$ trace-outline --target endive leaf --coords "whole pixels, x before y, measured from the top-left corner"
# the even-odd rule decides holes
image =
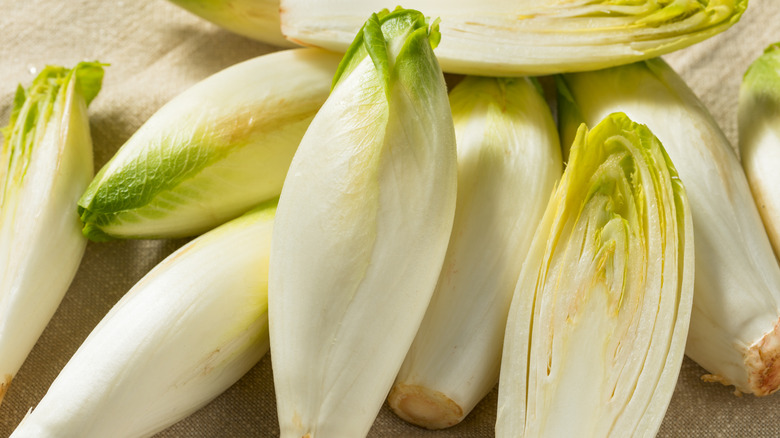
[[[360,41],[343,60],[332,91],[305,134],[293,160],[280,199],[271,252],[269,299],[272,358],[279,420],[282,437],[365,437],[389,390],[428,305],[442,263],[454,215],[456,180],[456,155],[453,125],[444,80],[429,41],[435,32],[418,11],[398,10],[374,15],[355,41]]]
[[[634,123],[622,113],[611,114],[589,132],[583,125],[578,131],[562,180],[550,200],[517,283],[509,314],[502,361],[496,430],[499,437],[554,437],[655,436],[672,394],[683,357],[693,295],[693,228],[685,190],[658,139],[645,126]]]
[[[103,65],[93,62],[83,62],[71,69],[49,66],[42,70],[28,89],[17,88],[9,125],[2,131],[4,139],[0,159],[0,318],[0,399],[61,301],[79,265],[86,245],[75,210],[77,199],[89,183],[93,170],[93,160],[87,105],[98,94],[103,76]]]

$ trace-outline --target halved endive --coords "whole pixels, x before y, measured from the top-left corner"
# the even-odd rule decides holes
[[[526,78],[467,77],[449,93],[458,149],[458,191],[454,223],[444,264],[429,307],[388,399],[390,407],[403,419],[427,428],[436,429],[459,423],[497,384],[506,319],[513,291],[535,229],[541,218],[554,186],[562,171],[561,153],[556,127],[545,99],[532,81]]]
[[[768,47],[763,54],[752,63],[744,76],[740,89],[738,113],[739,129],[739,145],[742,165],[745,172],[752,192],[776,255],[780,257],[780,42]]]
[[[295,47],[298,45],[286,39],[281,33],[279,11],[279,0],[168,0],[173,3],[225,29],[243,36],[267,43],[282,47]]]
[[[747,0],[459,0],[443,2],[436,0],[408,0],[403,5],[441,18],[442,43],[436,51],[444,72],[495,76],[583,71],[613,66],[658,56],[699,42],[727,29],[738,21],[748,4]],[[281,32],[289,39],[298,43],[335,50],[345,50],[362,23],[362,17],[387,3],[375,0],[334,0],[325,2],[305,0],[281,0]]]
[[[52,66],[44,68],[28,89],[18,87],[8,125],[2,132],[4,139],[0,156],[0,307],[0,400],[66,293],[81,261],[87,241],[81,234],[76,204],[93,175],[93,154],[87,106],[97,95],[102,84],[103,68],[100,63],[84,62],[71,69]]]
[[[566,169],[539,226],[515,290],[507,323],[498,398],[496,437],[655,437],[674,390],[683,357],[693,297],[694,253],[693,226],[685,190],[661,144],[648,128],[630,120],[624,113],[611,114],[589,132],[584,125],[577,132]]]
[[[99,172],[79,201],[79,211],[86,236],[97,241],[115,238],[168,238],[196,235],[236,217],[262,202],[278,197],[288,168],[299,142],[314,115],[328,96],[330,83],[341,57],[316,49],[294,49],[265,55],[237,64],[209,77],[177,96],[159,110],[128,140]]]
[[[298,438],[365,437],[385,399],[428,306],[444,258],[455,211],[457,172],[455,137],[446,86],[432,48],[439,40],[438,28],[417,11],[400,9],[372,15],[358,34],[338,70],[331,95],[311,123],[294,158],[280,198],[271,251],[269,302],[272,360],[281,436]]]
[[[165,259],[136,284],[103,318],[65,366],[37,406],[25,417],[11,436],[15,438],[28,437],[147,437],[171,425],[195,411],[226,390],[259,361],[268,350],[267,286],[270,246],[276,203],[275,199],[193,240]]]
[[[659,58],[626,66],[592,72],[563,75],[559,81],[560,97],[558,107],[564,143],[580,120],[592,124],[614,111],[623,111],[636,122],[646,124],[661,141],[686,185],[692,211],[696,238],[696,270],[695,295],[686,354],[709,372],[705,379],[735,386],[739,392],[765,395],[776,391],[780,385],[780,329],[780,271],[742,168],[733,148],[704,106],[676,73]]]

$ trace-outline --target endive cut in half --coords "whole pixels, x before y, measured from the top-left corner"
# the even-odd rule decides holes
[[[359,437],[366,436],[390,389],[427,308],[442,265],[454,217],[457,179],[457,161],[454,130],[445,81],[432,50],[439,38],[436,22],[431,23],[418,11],[399,9],[372,15],[356,37],[335,75],[332,93],[310,125],[293,160],[280,199],[271,252],[269,302],[272,360],[281,436],[298,438]]]
[[[739,392],[766,395],[776,391],[780,385],[780,326],[780,271],[742,168],[734,150],[708,111],[682,79],[663,60],[656,59],[594,72],[567,74],[558,78],[560,97],[558,107],[564,144],[580,120],[591,125],[613,111],[623,111],[636,122],[646,124],[663,144],[685,183],[692,210],[696,241],[696,270],[695,293],[686,354],[709,372],[704,378],[734,386]]]
[[[316,49],[293,49],[265,55],[234,65],[207,78],[177,96],[152,115],[97,174],[79,201],[79,214],[84,225],[83,232],[90,239],[100,241],[115,238],[172,238],[199,234],[238,216],[260,203],[278,197],[290,162],[309,123],[328,95],[330,82],[340,60],[339,56]]]
[[[455,219],[445,260],[431,303],[388,399],[390,406],[402,419],[433,430],[459,423],[497,383],[506,318],[513,291],[535,229],[541,218],[554,186],[562,171],[561,152],[556,128],[546,101],[532,80],[525,78],[467,77],[449,93],[458,150],[458,190]]]
[[[93,176],[93,154],[87,107],[100,91],[103,75],[103,65],[84,61],[72,69],[56,66],[45,67],[28,88],[18,87],[8,126],[1,131],[4,138],[0,155],[0,179],[2,186],[0,193],[0,400],[66,293],[81,261],[87,241],[82,235],[75,204]]]
[[[262,358],[269,349],[267,307],[268,263],[276,201],[272,200],[191,241],[164,260],[139,281],[108,313],[94,329],[62,370],[38,405],[25,417],[11,436],[15,438],[28,437],[147,437],[171,425],[195,411],[226,390]]]
[[[747,0],[461,0],[443,2],[435,0],[409,0],[402,5],[441,18],[442,43],[436,51],[444,72],[493,76],[534,75],[597,69],[623,64],[661,55],[696,43],[725,30],[738,21],[748,4]],[[335,50],[345,50],[362,23],[362,17],[374,10],[386,6],[384,2],[360,0],[334,0],[326,2],[315,2],[304,0],[281,0],[281,29],[287,38],[298,43]]]
[[[298,45],[286,39],[281,33],[279,11],[279,0],[168,0],[173,3],[225,29],[243,36],[263,42],[282,47],[297,47]]]
[[[764,53],[753,62],[745,73],[740,90],[738,112],[739,138],[739,148],[741,155],[741,162],[776,256],[780,256],[780,42],[767,47]]]
[[[693,297],[694,253],[693,226],[685,190],[660,142],[647,127],[633,122],[623,113],[611,114],[589,132],[584,125],[578,130],[562,180],[550,200],[517,283],[507,323],[499,386],[496,437],[602,437],[655,436],[675,387],[683,357]]]

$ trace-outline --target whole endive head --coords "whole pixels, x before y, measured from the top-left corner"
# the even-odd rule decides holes
[[[178,95],[152,115],[99,171],[79,201],[78,210],[86,237],[98,241],[119,238],[167,238],[197,235],[242,214],[260,202],[279,196],[288,167],[303,134],[330,91],[330,81],[340,61],[340,56],[317,49],[308,48],[287,50],[266,54],[231,66],[204,79]]]
[[[0,398],[36,342],[67,290],[80,263],[87,242],[81,234],[75,206],[80,194],[86,187],[93,173],[93,155],[87,106],[99,92],[103,76],[103,66],[95,62],[83,62],[71,69],[55,66],[44,67],[28,89],[18,86],[8,126],[2,130],[3,141],[0,153],[0,322]]]
[[[741,163],[745,171],[752,192],[776,255],[780,255],[780,193],[777,189],[780,179],[777,170],[780,160],[780,43],[775,43],[766,48],[762,55],[752,62],[745,74],[740,89],[738,110],[739,148],[741,156]]]
[[[282,437],[365,436],[380,409],[425,312],[440,271],[454,217],[457,176],[455,136],[445,81],[433,51],[439,37],[437,26],[417,11],[399,9],[373,14],[358,33],[336,72],[331,93],[312,121],[295,154],[282,189],[272,242],[269,278],[269,320],[278,415]]]
[[[683,356],[693,297],[693,230],[686,192],[661,144],[647,127],[635,123],[620,112],[610,115],[589,132],[583,125],[577,132],[564,176],[550,201],[515,290],[505,340],[499,389],[498,436],[655,436],[675,386]]]

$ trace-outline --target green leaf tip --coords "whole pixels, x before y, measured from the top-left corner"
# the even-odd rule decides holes
[[[384,9],[371,15],[360,30],[344,55],[332,82],[332,89],[336,86],[342,78],[354,69],[366,55],[370,57],[386,90],[389,89],[390,73],[398,52],[394,47],[402,46],[410,40],[421,36],[425,37],[432,49],[438,46],[441,39],[439,28],[439,19],[430,20],[419,11],[398,6],[394,11]]]

